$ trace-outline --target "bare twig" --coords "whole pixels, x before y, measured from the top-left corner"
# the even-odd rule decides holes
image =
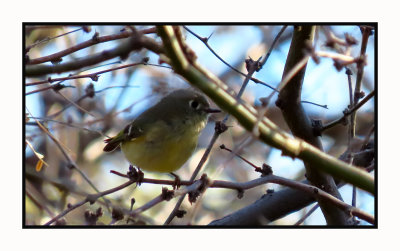
[[[67,214],[77,208],[87,203],[88,202],[92,204],[98,199],[105,196],[105,195],[110,194],[123,189],[124,188],[136,182],[135,180],[129,180],[123,184],[114,188],[101,192],[99,192],[96,194],[89,195],[83,200],[73,205],[69,205],[66,210],[65,210],[56,216],[46,223],[43,225],[51,225],[51,224]]]
[[[80,50],[91,46],[97,44],[106,42],[120,39],[127,38],[133,34],[128,30],[126,30],[118,34],[103,36],[93,36],[93,38],[64,50],[50,55],[34,59],[30,59],[27,63],[29,65],[40,64],[46,62],[52,61],[59,60],[63,57]],[[143,34],[147,34],[154,33],[155,31],[155,27],[150,28],[139,31]]]
[[[133,35],[126,41],[124,41],[117,46],[112,49],[103,51],[99,53],[93,55],[78,59],[69,62],[52,65],[27,65],[25,68],[25,77],[36,77],[41,76],[52,73],[61,73],[75,70],[80,69],[84,67],[94,65],[112,58],[119,57],[123,59],[127,57],[130,52],[139,50],[145,48],[159,54],[163,52],[163,50],[158,43],[154,40],[148,37],[142,36],[140,32],[136,32],[134,37]]]
[[[54,37],[48,37],[44,39],[34,43],[35,44],[30,45],[25,48],[25,52],[27,52],[32,48],[42,43],[51,41],[52,40],[69,34],[79,31],[79,30],[83,30],[83,28],[78,28],[80,29],[77,29],[61,34]]]
[[[79,110],[82,111],[82,112],[87,114],[96,119],[98,118],[90,112],[85,109],[67,97],[60,92],[58,90],[56,93],[66,100],[68,102]]]
[[[42,194],[38,193],[36,187],[32,185],[29,183],[27,183],[29,187],[28,190],[26,187],[25,192],[27,196],[33,203],[37,207],[41,210],[46,212],[50,217],[54,217],[54,215],[50,209],[45,205],[43,205],[37,198],[36,200],[35,196],[30,192],[33,191],[36,193],[34,194],[39,194],[39,196],[42,196]]]
[[[142,62],[138,62],[140,63],[136,63],[128,64],[101,71],[96,72],[88,74],[80,75],[76,75],[58,78],[53,79],[49,77],[47,80],[28,83],[27,82],[26,86],[40,85],[41,84],[52,83],[58,81],[62,81],[76,79],[89,78],[93,81],[97,82],[98,79],[101,74],[126,68],[141,65],[145,65],[148,63]]]
[[[84,200],[79,202],[73,205],[68,205],[68,208],[56,216],[51,219],[51,220],[44,224],[44,226],[48,226],[60,219],[64,216],[68,214],[68,213],[81,206],[88,202],[88,200],[86,199]]]
[[[79,129],[80,130],[84,130],[90,132],[96,133],[100,135],[101,136],[105,137],[105,135],[100,131],[89,129],[82,126],[78,124],[73,124],[69,122],[66,122],[52,119],[45,117],[47,118],[35,117],[30,117],[28,118],[36,119],[40,121],[48,122],[52,122],[60,124],[66,126]],[[28,122],[24,125],[27,125],[38,126],[38,124],[34,122]]]
[[[360,62],[357,66],[357,74],[355,87],[354,96],[354,103],[357,104],[359,99],[362,98],[361,93],[360,95],[361,89],[361,85],[364,73],[364,64]],[[363,26],[361,27],[360,27],[362,34],[362,39],[360,53],[360,58],[364,58],[365,60],[366,54],[366,50],[368,43],[368,39],[371,34],[372,36],[373,28],[368,26]]]
[[[248,75],[235,68],[228,63],[219,56],[212,48],[208,43],[208,38],[204,38],[198,35],[185,26],[183,26],[186,30],[198,39],[205,44],[205,45],[211,52],[213,54],[222,62],[231,69],[237,73],[245,77]],[[252,77],[249,79],[258,84],[261,84],[273,90],[274,90],[278,91],[275,88],[268,84],[264,82],[253,77]]]
[[[334,53],[325,51],[315,51],[314,54],[316,56],[330,58],[334,60],[338,61],[344,66],[354,63],[356,63],[360,60],[357,58],[356,58],[346,55],[338,53]]]
[[[352,108],[343,112],[345,114],[340,118],[338,119],[323,126],[324,127],[320,130],[323,131],[328,129],[338,124],[345,122],[345,119],[354,112],[358,110],[361,107],[375,95],[375,90],[374,90],[369,94],[362,100],[358,103]]]
[[[144,205],[136,209],[130,213],[130,217],[135,217],[139,214],[156,205],[163,201],[168,201],[173,198],[179,196],[183,197],[182,196],[192,191],[196,191],[201,185],[202,184],[200,180],[199,180],[188,186],[175,191],[170,191],[164,188],[162,194],[158,196]]]
[[[25,94],[26,96],[37,93],[46,91],[51,89],[52,90],[63,89],[68,87],[69,88],[75,88],[75,86],[70,86],[62,85],[59,83],[52,85],[42,88],[38,89],[28,92]]]
[[[303,216],[293,225],[301,225],[315,210],[319,208],[319,205],[317,204],[315,205]]]
[[[283,26],[276,36],[275,37],[267,53],[261,62],[261,69],[264,66],[268,59],[274,48],[274,47],[281,36],[287,27],[287,25],[283,25]]]
[[[81,27],[81,25],[28,25],[26,26],[25,27],[25,32],[28,33],[29,33],[35,30],[42,29],[55,29],[67,27]],[[87,30],[90,30],[90,27],[86,26],[82,27]]]
[[[100,192],[97,188],[89,178],[78,166],[75,162],[67,153],[64,148],[65,148],[58,139],[55,138],[39,121],[35,119],[35,121],[38,125],[50,138],[56,145],[64,156],[67,161],[68,165],[67,163],[68,168],[76,170],[87,183],[97,192]],[[104,198],[103,198],[106,204],[109,204],[109,201]],[[28,112],[30,113],[27,107]]]

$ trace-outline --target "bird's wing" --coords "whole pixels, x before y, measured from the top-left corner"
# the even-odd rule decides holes
[[[105,143],[107,143],[105,147],[104,146],[103,151],[108,152],[110,152],[116,149],[122,142],[129,141],[136,138],[140,137],[143,133],[143,129],[139,126],[138,125],[137,121],[134,121],[126,126],[126,127],[115,136],[111,138],[104,140]]]

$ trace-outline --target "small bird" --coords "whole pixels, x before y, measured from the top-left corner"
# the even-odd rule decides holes
[[[166,96],[154,106],[145,111],[115,136],[104,141],[107,143],[103,150],[106,152],[111,152],[120,146],[127,160],[133,165],[140,169],[147,171],[163,173],[171,173],[177,182],[180,178],[173,173],[183,165],[190,157],[193,153],[197,145],[199,135],[206,125],[208,116],[211,113],[221,112],[219,110],[210,108],[209,102],[203,95],[195,91],[187,89],[179,89]]]

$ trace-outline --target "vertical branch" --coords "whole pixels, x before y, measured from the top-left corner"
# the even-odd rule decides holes
[[[364,26],[360,27],[362,34],[362,40],[360,52],[360,58],[359,62],[357,66],[357,76],[354,95],[354,104],[357,104],[360,98],[362,98],[361,93],[361,83],[363,78],[364,72],[364,68],[366,56],[366,50],[369,36],[372,35],[372,29],[374,28],[367,26]]]
[[[354,96],[355,97],[350,96],[350,105],[349,109],[353,109],[352,108],[359,103],[358,102],[363,95],[361,91],[361,85],[364,73],[364,64],[366,57],[366,50],[369,36],[372,34],[372,27],[360,27],[362,34],[362,39],[360,55],[360,59],[361,59],[357,65],[357,76],[356,83],[354,91]],[[353,150],[351,146],[351,143],[355,135],[356,115],[357,111],[353,112],[350,117],[349,133],[348,148],[348,152],[350,155],[350,164],[352,164],[353,158]],[[352,205],[355,206],[356,204],[356,192],[357,190],[355,186],[353,186],[352,197]],[[352,90],[350,74],[349,77],[349,82],[350,94]],[[353,99],[354,98],[354,103]]]
[[[355,130],[355,126],[353,118],[353,113],[352,115],[348,129],[348,142],[347,155],[348,153],[350,157],[349,159],[349,163],[352,164],[353,162],[353,156],[352,141],[354,137]],[[352,73],[350,69],[346,68],[346,72],[348,80],[349,94],[349,109],[352,109],[354,105],[353,98],[353,93],[351,77]],[[355,186],[353,186],[352,195],[352,206],[356,206],[356,200],[357,190]]]
[[[285,120],[293,134],[311,144],[321,150],[323,150],[321,141],[313,132],[311,121],[301,104],[301,94],[302,86],[306,69],[306,63],[289,81],[282,89],[278,97],[276,104],[281,110]],[[315,30],[315,26],[295,26],[292,40],[282,79],[284,79],[294,66],[306,56],[306,49],[313,41]],[[333,178],[329,175],[318,170],[309,162],[304,161],[307,179],[314,185],[329,193],[337,198],[341,198]],[[344,211],[326,203],[320,200],[318,201],[328,225],[346,225],[350,223],[349,219],[350,215],[346,214]]]
[[[359,59],[360,58],[359,62],[357,64],[357,73],[356,82],[354,90],[354,101],[350,109],[357,105],[359,101],[364,95],[361,91],[361,85],[364,73],[364,69],[366,57],[366,50],[369,36],[372,34],[372,27],[367,26],[364,26],[360,27],[362,34],[362,40]],[[356,112],[355,112],[350,115],[351,133],[352,137],[354,137],[355,133],[356,116]]]
[[[349,70],[347,67],[346,72],[348,78],[349,94],[349,109],[352,109],[354,105],[353,93],[351,77],[352,73],[350,69]],[[351,141],[355,134],[354,133],[354,119],[353,121],[354,116],[352,114],[349,127],[349,131],[348,146],[348,150],[352,150],[350,149],[351,145]]]

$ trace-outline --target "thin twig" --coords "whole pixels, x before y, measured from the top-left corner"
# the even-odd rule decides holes
[[[61,34],[54,37],[48,37],[44,39],[34,43],[35,44],[30,45],[25,48],[25,52],[27,52],[32,48],[42,43],[51,41],[51,40],[67,35],[78,31],[83,29],[84,28],[81,28],[77,29]]]
[[[232,66],[220,57],[212,48],[208,43],[208,39],[206,38],[204,38],[198,35],[185,26],[183,26],[186,30],[198,39],[205,44],[205,45],[211,52],[214,55],[222,62],[231,69],[237,73],[245,77],[248,75],[244,73]],[[261,84],[273,90],[277,91],[275,88],[268,84],[264,82],[253,77],[252,77],[249,79],[258,84]]]
[[[339,53],[335,53],[324,51],[315,51],[314,54],[316,56],[328,58],[330,58],[334,60],[338,60],[340,61],[342,65],[348,65],[353,63],[358,62],[359,59],[357,58]]]
[[[35,30],[40,29],[55,29],[69,27],[81,27],[81,25],[28,25],[26,26],[25,27],[25,31],[26,33],[30,33]],[[85,26],[87,30],[90,27]]]
[[[163,185],[172,185],[170,186],[176,185],[176,181],[174,180],[166,180],[158,179],[144,178],[139,181],[142,183],[154,184]],[[127,178],[129,179],[130,177],[126,174],[124,174],[114,170],[111,170],[110,173],[114,174],[121,177]],[[181,180],[180,183],[180,185],[187,186],[189,186],[193,184],[193,181],[187,181]]]
[[[351,139],[354,138],[355,134],[356,120],[357,110],[361,105],[367,101],[367,97],[369,98],[375,93],[375,89],[364,99],[360,102],[358,101],[362,98],[361,89],[361,85],[364,73],[364,60],[360,60],[360,61],[357,65],[357,73],[356,82],[354,90],[354,102],[350,103],[350,125],[349,132]],[[368,43],[368,39],[372,32],[371,27],[365,26],[360,27],[362,34],[362,40],[360,54],[360,59],[366,59],[366,50]],[[349,152],[351,153],[352,148]]]
[[[66,56],[70,54],[85,48],[87,48],[93,45],[106,42],[120,39],[127,38],[132,35],[132,32],[131,32],[127,30],[118,34],[103,36],[100,37],[95,35],[94,37],[86,41],[66,49],[50,55],[41,57],[39,58],[31,59],[26,63],[32,65],[61,59],[61,58]],[[155,27],[150,28],[139,31],[143,34],[147,34],[154,33],[155,31]]]
[[[64,108],[62,108],[58,111],[54,113],[47,116],[48,118],[52,118],[56,117],[65,111],[70,107],[74,104],[73,103],[77,104],[83,100],[84,99],[91,96],[87,93],[85,94],[79,98],[74,102],[70,102],[67,104],[62,107]],[[95,118],[97,117],[92,116]]]
[[[293,225],[296,225],[297,226],[302,224],[315,210],[319,208],[319,204],[318,203],[315,205],[303,216]]]
[[[33,203],[37,207],[42,211],[45,211],[50,217],[54,217],[54,215],[50,209],[45,205],[44,205],[40,202],[35,197],[31,192],[32,191],[34,191],[41,196],[44,196],[38,192],[35,186],[31,185],[32,184],[27,183],[29,187],[28,189],[25,189],[25,193],[27,196]]]
[[[85,67],[92,66],[110,59],[118,57],[119,58],[124,59],[133,51],[138,51],[142,49],[147,49],[154,52],[154,53],[159,54],[163,52],[162,47],[155,40],[137,33],[139,36],[130,36],[128,40],[122,42],[118,45],[111,49],[105,50],[101,52],[91,55],[66,62],[53,65],[26,65],[25,70],[25,77],[37,77],[55,73],[59,74],[64,72],[73,71]]]
[[[27,82],[26,86],[30,86],[48,83],[52,83],[58,81],[63,81],[68,80],[85,78],[89,78],[93,81],[97,81],[99,76],[101,74],[117,70],[130,67],[141,65],[145,65],[147,63],[143,62],[138,62],[140,63],[135,63],[124,65],[117,67],[105,70],[92,73],[88,74],[81,75],[77,75],[65,77],[57,78],[51,79],[53,78],[48,78],[47,80],[28,83]]]
[[[35,119],[35,121],[38,125],[50,138],[56,145],[64,156],[67,162],[68,168],[70,168],[76,170],[87,183],[97,192],[100,192],[97,188],[89,178],[78,166],[75,162],[67,153],[64,148],[65,146],[62,145],[61,142],[52,135],[39,121]],[[105,198],[103,198],[106,204],[108,205],[109,201]],[[26,109],[27,109],[29,114],[33,117],[31,113],[29,111],[27,107]]]
[[[48,226],[51,225],[51,224],[75,209],[85,204],[85,203],[89,201],[87,199],[82,201],[81,201],[73,205],[69,205],[68,208],[56,216],[46,223],[45,222],[44,226]]]
[[[30,86],[43,84],[56,82],[57,81],[62,81],[76,79],[86,78],[90,78],[91,80],[96,82],[98,79],[99,75],[109,72],[119,70],[125,68],[137,66],[142,65],[146,65],[164,68],[171,69],[171,67],[155,64],[144,62],[138,62],[140,63],[136,63],[128,64],[113,68],[88,74],[80,75],[75,75],[64,77],[59,78],[55,78],[53,79],[49,77],[47,80],[40,81],[28,83],[25,84],[25,86]]]
[[[254,128],[253,126],[252,134],[256,137],[258,137],[260,133],[259,132],[259,126],[265,116],[266,112],[267,112],[269,103],[275,93],[279,93],[279,91],[277,90],[273,90],[268,97],[262,99],[262,107],[258,113],[257,116],[257,123],[256,121]],[[308,60],[309,56],[306,56],[296,64],[284,77],[278,86],[277,89],[282,90],[291,79],[306,65]]]
[[[364,64],[360,62],[357,66],[357,73],[355,89],[354,96],[354,103],[357,104],[359,99],[361,98],[360,93],[361,89],[361,85],[364,73]],[[361,58],[365,59],[366,55],[366,50],[368,43],[368,39],[371,34],[373,29],[371,27],[365,26],[360,27],[360,28],[362,32],[362,39],[360,53],[360,58]]]
[[[184,188],[174,191],[163,190],[163,193],[155,198],[144,205],[136,209],[130,213],[130,217],[136,217],[138,214],[143,212],[165,200],[169,200],[175,197],[180,196],[186,195],[188,193],[192,191],[196,191],[200,186],[202,184],[200,180],[199,180],[195,182],[191,182],[194,183]],[[166,196],[165,194],[166,192],[170,193]]]
[[[89,129],[84,127],[80,125],[74,124],[67,122],[65,122],[48,118],[35,117],[31,117],[29,116],[28,118],[36,119],[41,121],[44,122],[52,122],[60,124],[66,126],[79,129],[82,130],[99,134],[101,136],[105,137],[105,135],[100,131]],[[27,125],[33,125],[38,126],[38,124],[34,122],[28,122],[24,124]]]
[[[354,112],[358,110],[361,107],[375,95],[375,90],[374,90],[369,94],[362,100],[354,106],[354,107],[347,111],[344,111],[344,115],[340,118],[325,125],[323,127],[320,131],[324,131],[338,124],[345,122],[345,119]]]
[[[56,216],[46,223],[43,225],[49,225],[56,221],[70,212],[79,207],[89,202],[92,204],[98,199],[105,196],[105,195],[110,194],[123,189],[124,188],[136,182],[135,180],[129,180],[121,185],[111,189],[102,192],[98,192],[97,194],[88,195],[85,199],[73,205],[69,205],[66,210],[65,210]]]
[[[348,129],[348,141],[347,152],[350,156],[349,162],[352,166],[353,164],[353,160],[354,160],[352,144],[353,138],[354,140],[355,126],[354,116],[352,113],[351,117],[350,122]],[[354,106],[353,99],[353,89],[352,85],[351,76],[352,75],[351,70],[347,68],[346,71],[347,76],[348,80],[349,98],[349,106],[350,110]],[[356,202],[357,192],[356,186],[353,185],[352,190],[352,203],[351,205],[355,207],[356,206]]]
[[[70,86],[60,85],[60,83],[59,83],[52,85],[42,88],[37,89],[26,93],[25,95],[27,96],[33,94],[46,91],[51,89],[54,90],[58,88],[67,88],[67,87],[71,88],[75,88],[75,86]]]
[[[261,69],[264,66],[268,59],[270,55],[271,54],[274,47],[277,42],[287,27],[287,25],[284,25],[275,37],[266,55],[261,62]]]
[[[128,88],[139,87],[137,86],[123,85],[125,86],[109,86],[97,91],[94,91],[94,93],[100,93],[109,89],[118,88]],[[47,116],[48,118],[52,118],[57,116],[66,110],[73,105],[70,103],[68,104],[66,104],[63,108],[56,112],[52,114]],[[74,103],[78,103],[82,101],[82,100],[86,98],[91,97],[91,95],[90,93],[86,93],[75,101]]]
[[[328,109],[328,106],[327,105],[323,105],[319,104],[309,101],[307,101],[303,100],[300,102],[310,104],[326,109]]]
[[[87,114],[96,119],[98,118],[90,112],[85,109],[67,97],[60,92],[58,90],[56,93],[58,94],[72,105],[82,112]]]

